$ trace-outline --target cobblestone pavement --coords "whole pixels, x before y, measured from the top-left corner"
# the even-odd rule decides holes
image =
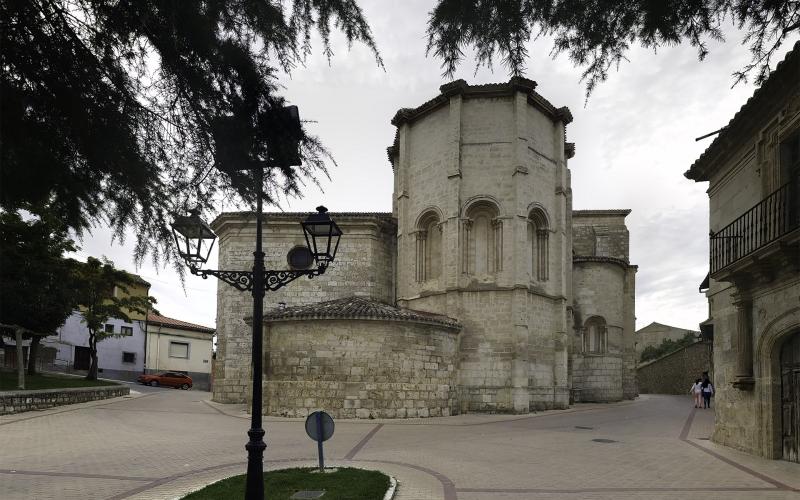
[[[713,411],[693,410],[687,396],[641,396],[637,401],[603,405],[577,405],[570,410],[545,412],[525,416],[475,415],[409,420],[337,421],[335,435],[325,446],[326,464],[380,469],[399,479],[398,500],[659,499],[800,499],[800,464],[759,459],[716,445],[707,440],[713,425]],[[0,499],[173,499],[218,479],[245,472],[245,444],[249,418],[242,406],[211,404],[209,393],[138,387],[127,397],[0,417]],[[305,436],[302,420],[264,418],[267,435],[266,468],[278,468],[316,464],[316,445]]]

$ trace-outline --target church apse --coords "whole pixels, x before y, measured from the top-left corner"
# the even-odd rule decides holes
[[[571,401],[614,401],[636,395],[629,366],[632,359],[635,267],[628,264],[627,211],[573,211],[568,160],[574,153],[574,145],[566,142],[566,127],[573,119],[567,107],[555,107],[535,91],[536,83],[515,77],[505,84],[469,85],[461,80],[442,85],[439,95],[417,107],[400,109],[391,121],[398,131],[387,152],[395,179],[391,213],[330,213],[344,231],[336,261],[322,277],[298,281],[266,299],[265,411],[272,415],[301,416],[322,408],[344,418],[444,416],[467,412],[525,413],[536,410],[567,408]],[[248,390],[249,360],[246,298],[221,287],[218,292],[219,343],[214,401],[244,402]],[[251,213],[222,214],[213,225],[220,237],[220,263],[245,265],[254,233]],[[289,250],[303,241],[298,222],[304,214],[268,214],[264,244],[269,268],[283,268]]]

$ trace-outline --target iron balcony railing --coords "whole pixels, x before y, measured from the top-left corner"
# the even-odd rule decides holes
[[[800,226],[798,214],[800,203],[800,177],[796,176],[789,181],[730,224],[716,233],[710,232],[710,269],[713,274],[749,255]]]

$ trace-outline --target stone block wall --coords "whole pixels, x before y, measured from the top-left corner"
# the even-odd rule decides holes
[[[634,397],[636,392],[633,380],[635,363],[633,345],[633,308],[632,277],[635,270],[618,260],[608,262],[588,260],[575,262],[573,272],[574,294],[574,323],[572,363],[573,371],[573,387],[577,389],[576,397],[580,401],[604,402],[621,400],[623,396]],[[584,352],[584,338],[587,321],[597,317],[603,318],[606,330],[605,349],[598,353]]]
[[[457,366],[458,332],[445,327],[408,322],[352,319],[348,320],[313,320],[275,321],[267,323],[264,388],[266,414],[293,417],[303,417],[316,410],[325,410],[335,418],[393,418],[447,416],[458,414]]]
[[[737,336],[738,318],[733,293],[737,290],[726,283],[713,282],[708,294],[711,305],[714,330],[714,382],[716,390],[716,421],[712,438],[715,442],[761,456],[780,458],[782,454],[780,436],[782,421],[780,402],[781,381],[779,364],[780,346],[791,335],[800,335],[800,277],[796,272],[779,275],[782,279],[750,291],[751,302],[753,367],[755,384],[751,390],[744,390],[733,386],[737,373],[737,356],[740,349]]]
[[[639,389],[641,393],[656,394],[665,394],[688,395],[692,384],[706,371],[713,373],[712,364],[712,345],[708,342],[697,342],[655,360],[639,365],[636,372]]]
[[[586,354],[577,358],[573,365],[575,369],[573,377],[573,386],[576,391],[575,402],[606,402],[619,401],[623,399],[622,378],[622,358],[619,356]]]
[[[390,302],[394,299],[395,233],[396,224],[389,213],[340,213],[330,212],[331,216],[343,231],[336,259],[324,275],[313,278],[301,277],[275,292],[267,292],[264,302],[265,311],[277,307],[281,301],[288,306],[308,304],[355,295]],[[217,358],[214,369],[213,401],[225,403],[241,403],[247,401],[251,392],[251,342],[252,328],[244,320],[252,315],[252,296],[220,282],[217,289]],[[219,236],[219,268],[233,270],[238,269],[249,270],[252,266],[255,237],[255,216],[251,213],[224,213],[211,224]],[[300,223],[308,215],[304,213],[267,213],[265,217],[263,244],[267,269],[288,269],[287,254],[294,246],[306,246]]]
[[[115,385],[95,387],[54,389],[22,391],[6,391],[0,392],[0,415],[18,413],[35,410],[40,410],[65,405],[124,396],[130,394],[130,388],[126,386]]]
[[[629,233],[623,219],[630,211],[626,210],[574,210],[573,215],[573,246],[574,254],[580,256],[593,256],[618,258],[627,261],[629,257]]]

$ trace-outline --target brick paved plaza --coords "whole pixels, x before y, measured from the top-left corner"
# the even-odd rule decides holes
[[[327,465],[349,465],[380,469],[399,479],[398,500],[641,499],[800,499],[800,464],[758,459],[708,442],[713,420],[712,412],[692,409],[689,397],[643,396],[632,402],[601,405],[578,405],[568,410],[545,412],[529,416],[477,415],[398,421],[338,421],[334,437],[326,445]],[[242,406],[212,404],[206,392],[134,387],[129,397],[0,417],[0,497],[4,499],[171,499],[218,479],[245,472],[245,432],[250,421]],[[267,466],[272,469],[315,463],[317,447],[304,434],[303,421],[267,418]]]

